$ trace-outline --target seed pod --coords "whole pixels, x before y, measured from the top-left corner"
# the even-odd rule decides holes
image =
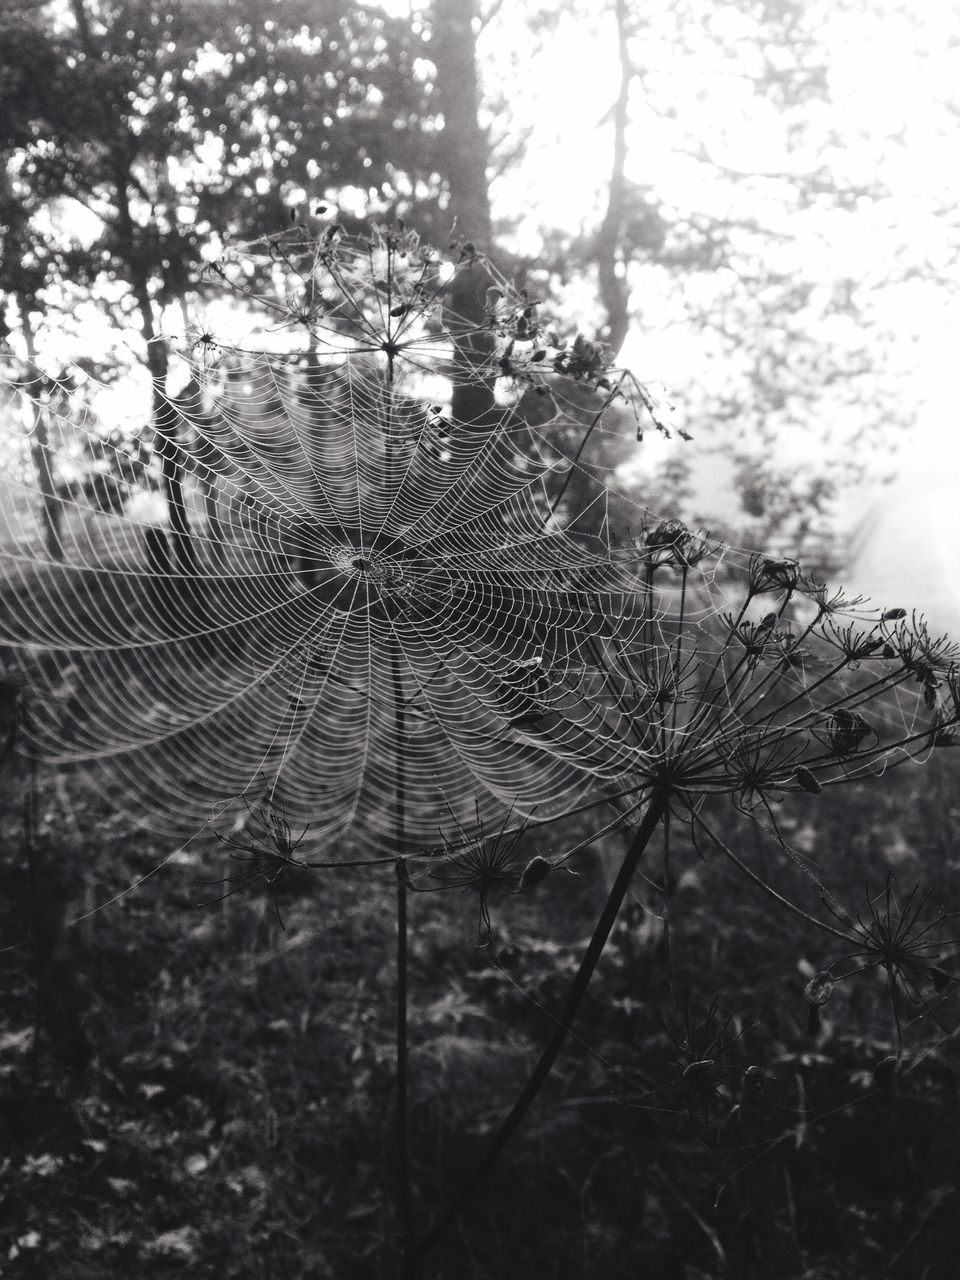
[[[899,620],[906,617],[906,609],[897,607],[885,610],[880,620],[886,622]]]
[[[540,855],[536,855],[529,862],[521,874],[519,885],[521,891],[534,888],[543,881],[553,868],[553,864]]]
[[[772,591],[783,591],[792,592],[797,587],[800,577],[800,570],[796,562],[788,559],[763,558],[758,556],[753,558],[750,568],[750,588],[752,594],[761,594]]]
[[[836,755],[843,756],[851,755],[860,750],[864,742],[871,734],[871,727],[862,715],[840,706],[833,713],[829,729],[831,748]]]
[[[804,790],[812,794],[819,794],[823,791],[823,786],[817,777],[806,767],[801,765],[796,769],[795,776],[796,783]]]
[[[827,1003],[832,997],[835,986],[834,980],[828,971],[821,971],[807,983],[804,992],[805,997],[810,1004],[816,1006],[821,1006]]]
[[[743,1081],[743,1086],[745,1091],[755,1096],[759,1096],[764,1092],[765,1084],[765,1075],[763,1071],[759,1066],[751,1065],[744,1070]]]
[[[684,1069],[682,1073],[682,1079],[688,1079],[693,1078],[707,1073],[714,1065],[714,1059],[701,1059],[689,1063]]]
[[[867,639],[863,638],[857,646],[856,651],[856,657],[861,658],[868,657],[885,647],[884,642],[882,638]]]

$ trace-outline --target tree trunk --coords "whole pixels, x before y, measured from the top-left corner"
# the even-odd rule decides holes
[[[180,440],[180,415],[165,394],[168,357],[166,345],[156,332],[148,276],[138,260],[135,225],[130,212],[126,172],[118,162],[116,174],[120,237],[125,247],[123,255],[126,259],[133,294],[138,306],[146,352],[146,360],[152,383],[152,423],[159,442],[163,487],[168,509],[176,568],[182,575],[195,576],[198,567],[185,500],[184,485],[185,452]]]
[[[448,192],[452,233],[463,246],[461,267],[450,289],[447,301],[447,322],[456,341],[456,367],[452,407],[453,422],[467,428],[489,430],[501,418],[494,401],[495,371],[483,369],[489,364],[494,342],[486,329],[486,294],[492,280],[479,255],[490,254],[492,234],[487,174],[489,147],[487,136],[478,121],[479,89],[476,65],[475,0],[434,0],[431,55],[436,67],[436,93],[444,118],[441,153]]]
[[[618,94],[613,110],[614,143],[612,167],[606,212],[596,237],[595,248],[601,301],[607,317],[604,336],[615,356],[620,350],[628,329],[628,289],[625,272],[626,264],[621,265],[619,254],[624,222],[626,141],[630,88],[634,73],[629,54],[627,25],[628,17],[626,0],[615,0],[614,8],[617,30],[620,70]]]
[[[152,425],[160,441],[158,451],[161,461],[163,488],[168,508],[176,569],[184,575],[193,576],[197,570],[196,551],[190,536],[190,525],[184,497],[184,451],[179,441],[179,416],[166,397],[167,350],[155,327],[149,275],[138,244],[139,230],[132,216],[130,205],[131,164],[136,153],[135,140],[121,130],[115,138],[112,153],[112,178],[116,189],[117,211],[116,232],[119,256],[124,263],[140,317],[140,329],[145,344],[146,362],[152,380]],[[70,0],[80,44],[92,65],[98,63],[100,53],[90,28],[83,0]],[[100,103],[104,139],[109,137],[112,121],[107,103]]]
[[[46,413],[44,402],[40,399],[37,405],[31,438],[31,454],[36,471],[41,502],[41,519],[43,527],[45,547],[50,558],[59,561],[65,559],[61,531],[63,510],[53,477]],[[20,315],[28,359],[35,367],[36,357],[35,338],[30,316],[28,299],[18,294],[17,307]]]

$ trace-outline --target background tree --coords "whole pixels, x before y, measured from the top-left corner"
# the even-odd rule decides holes
[[[890,457],[891,437],[914,422],[916,404],[902,393],[907,369],[895,330],[920,276],[928,282],[933,306],[937,288],[930,260],[947,262],[944,230],[933,229],[936,253],[896,236],[891,218],[909,218],[918,201],[897,113],[847,110],[856,48],[881,44],[884,25],[898,33],[900,68],[936,63],[936,38],[918,15],[898,5],[742,4],[737,0],[703,0],[651,10],[614,2],[602,9],[541,3],[526,10],[530,32],[525,43],[517,37],[516,10],[498,12],[501,45],[521,48],[513,63],[503,54],[498,119],[518,115],[516,157],[547,147],[570,175],[563,225],[551,230],[543,217],[515,216],[501,231],[527,245],[541,245],[554,293],[581,299],[584,279],[593,283],[598,327],[622,335],[626,308],[631,328],[630,364],[684,386],[683,420],[695,437],[694,514],[767,546],[772,538],[816,554],[834,554],[828,543],[847,496],[865,481],[879,483]],[[595,101],[595,116],[573,134],[552,140],[549,117],[530,135],[530,66],[560,45],[593,42],[603,60],[608,97]],[[929,105],[929,123],[938,148],[950,134],[947,106]],[[667,335],[682,330],[689,336],[681,352],[657,359]],[[593,157],[603,145],[607,175]]]
[[[45,313],[77,332],[95,309],[133,335],[154,380],[165,362],[159,335],[216,298],[215,282],[199,280],[200,250],[216,229],[237,240],[277,228],[304,192],[334,200],[352,227],[358,214],[409,217],[436,243],[447,244],[453,228],[539,297],[577,300],[578,317],[617,345],[628,325],[632,365],[685,387],[682,418],[698,443],[679,460],[651,483],[665,507],[680,503],[669,475],[689,486],[696,506],[685,514],[769,545],[771,540],[828,556],[836,514],[873,459],[886,466],[891,424],[910,425],[915,407],[901,393],[904,363],[894,350],[893,325],[924,287],[933,303],[951,251],[932,221],[949,200],[946,190],[928,208],[933,241],[898,242],[893,219],[918,204],[904,186],[904,151],[893,120],[839,122],[855,34],[887,26],[930,61],[951,30],[948,17],[933,28],[892,0],[881,8],[852,0],[842,6],[710,0],[648,12],[625,0],[597,9],[547,0],[514,5],[417,4],[405,15],[341,1],[157,6],[152,0],[77,0],[68,6],[10,5],[4,12],[4,165],[10,197],[26,215],[17,233],[25,262],[44,263],[33,322],[42,348]],[[571,38],[597,62],[576,81],[590,153],[574,155],[579,142],[562,140],[555,166],[570,195],[555,226],[513,175],[532,172],[551,126],[536,103],[538,65]],[[452,308],[479,317],[487,287],[465,275]],[[454,416],[481,422],[492,392],[476,385]],[[948,105],[939,104],[926,140],[947,134]],[[664,359],[664,340],[682,329],[685,346]],[[877,250],[867,261],[865,224]],[[740,495],[720,507],[711,494]]]
[[[85,224],[69,265],[87,296],[100,294],[112,318],[117,319],[115,288],[122,289],[120,313],[131,318],[144,343],[144,358],[156,378],[162,374],[163,348],[157,339],[162,309],[196,294],[200,249],[212,235],[244,239],[276,229],[288,215],[291,190],[323,187],[389,190],[388,171],[401,170],[417,148],[412,138],[426,101],[410,65],[420,41],[408,25],[358,6],[260,3],[157,4],[150,0],[73,0],[67,11],[19,6],[4,15],[4,156],[13,196],[26,208],[84,210]],[[25,93],[25,68],[41,70]],[[35,216],[27,229],[38,236]]]

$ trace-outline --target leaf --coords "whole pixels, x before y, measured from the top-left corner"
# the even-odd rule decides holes
[[[197,1234],[195,1230],[187,1225],[163,1233],[147,1243],[144,1249],[149,1253],[172,1254],[187,1260],[193,1259],[197,1251]]]
[[[33,1028],[24,1028],[18,1031],[4,1033],[0,1038],[0,1052],[11,1052],[19,1053],[26,1052],[33,1040]]]
[[[37,1156],[27,1156],[22,1166],[22,1172],[27,1175],[34,1174],[43,1178],[49,1177],[59,1172],[63,1166],[64,1160],[49,1153],[43,1153]]]

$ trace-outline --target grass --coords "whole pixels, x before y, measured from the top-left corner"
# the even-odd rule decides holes
[[[392,882],[335,875],[294,883],[284,893],[281,930],[271,897],[253,892],[198,911],[203,879],[222,872],[222,849],[171,865],[139,890],[54,938],[53,959],[34,955],[38,903],[26,876],[18,810],[9,797],[2,825],[4,1012],[0,1033],[0,1136],[3,1148],[0,1267],[46,1280],[137,1275],[236,1278],[391,1277],[395,1276]],[[679,869],[673,904],[673,1002],[667,980],[657,894],[640,886],[613,934],[567,1052],[495,1175],[429,1266],[435,1277],[782,1277],[887,1276],[900,1280],[950,1276],[960,1237],[955,1149],[958,1117],[954,996],[937,997],[938,1028],[924,1009],[907,1010],[905,1062],[890,1080],[879,1069],[893,1042],[883,983],[868,977],[838,989],[816,1038],[805,1035],[804,984],[822,961],[823,940],[788,929],[716,859],[701,865],[693,854]],[[492,899],[494,942],[478,948],[474,895],[414,895],[411,901],[411,1127],[416,1219],[432,1217],[484,1148],[546,1037],[596,911],[600,879],[585,859],[580,877],[549,877],[534,897]],[[42,779],[36,856],[43,912],[73,917],[150,869],[166,852],[133,832],[95,839],[106,815],[91,794],[75,793],[74,825],[66,824],[57,789]],[[843,889],[855,899],[883,834],[883,811],[870,819],[871,792],[848,791],[842,805],[811,804],[820,839],[847,842]],[[58,999],[41,1007],[41,1038],[33,1054],[38,973],[57,983]],[[91,1053],[84,1069],[61,1009],[74,1008]]]

